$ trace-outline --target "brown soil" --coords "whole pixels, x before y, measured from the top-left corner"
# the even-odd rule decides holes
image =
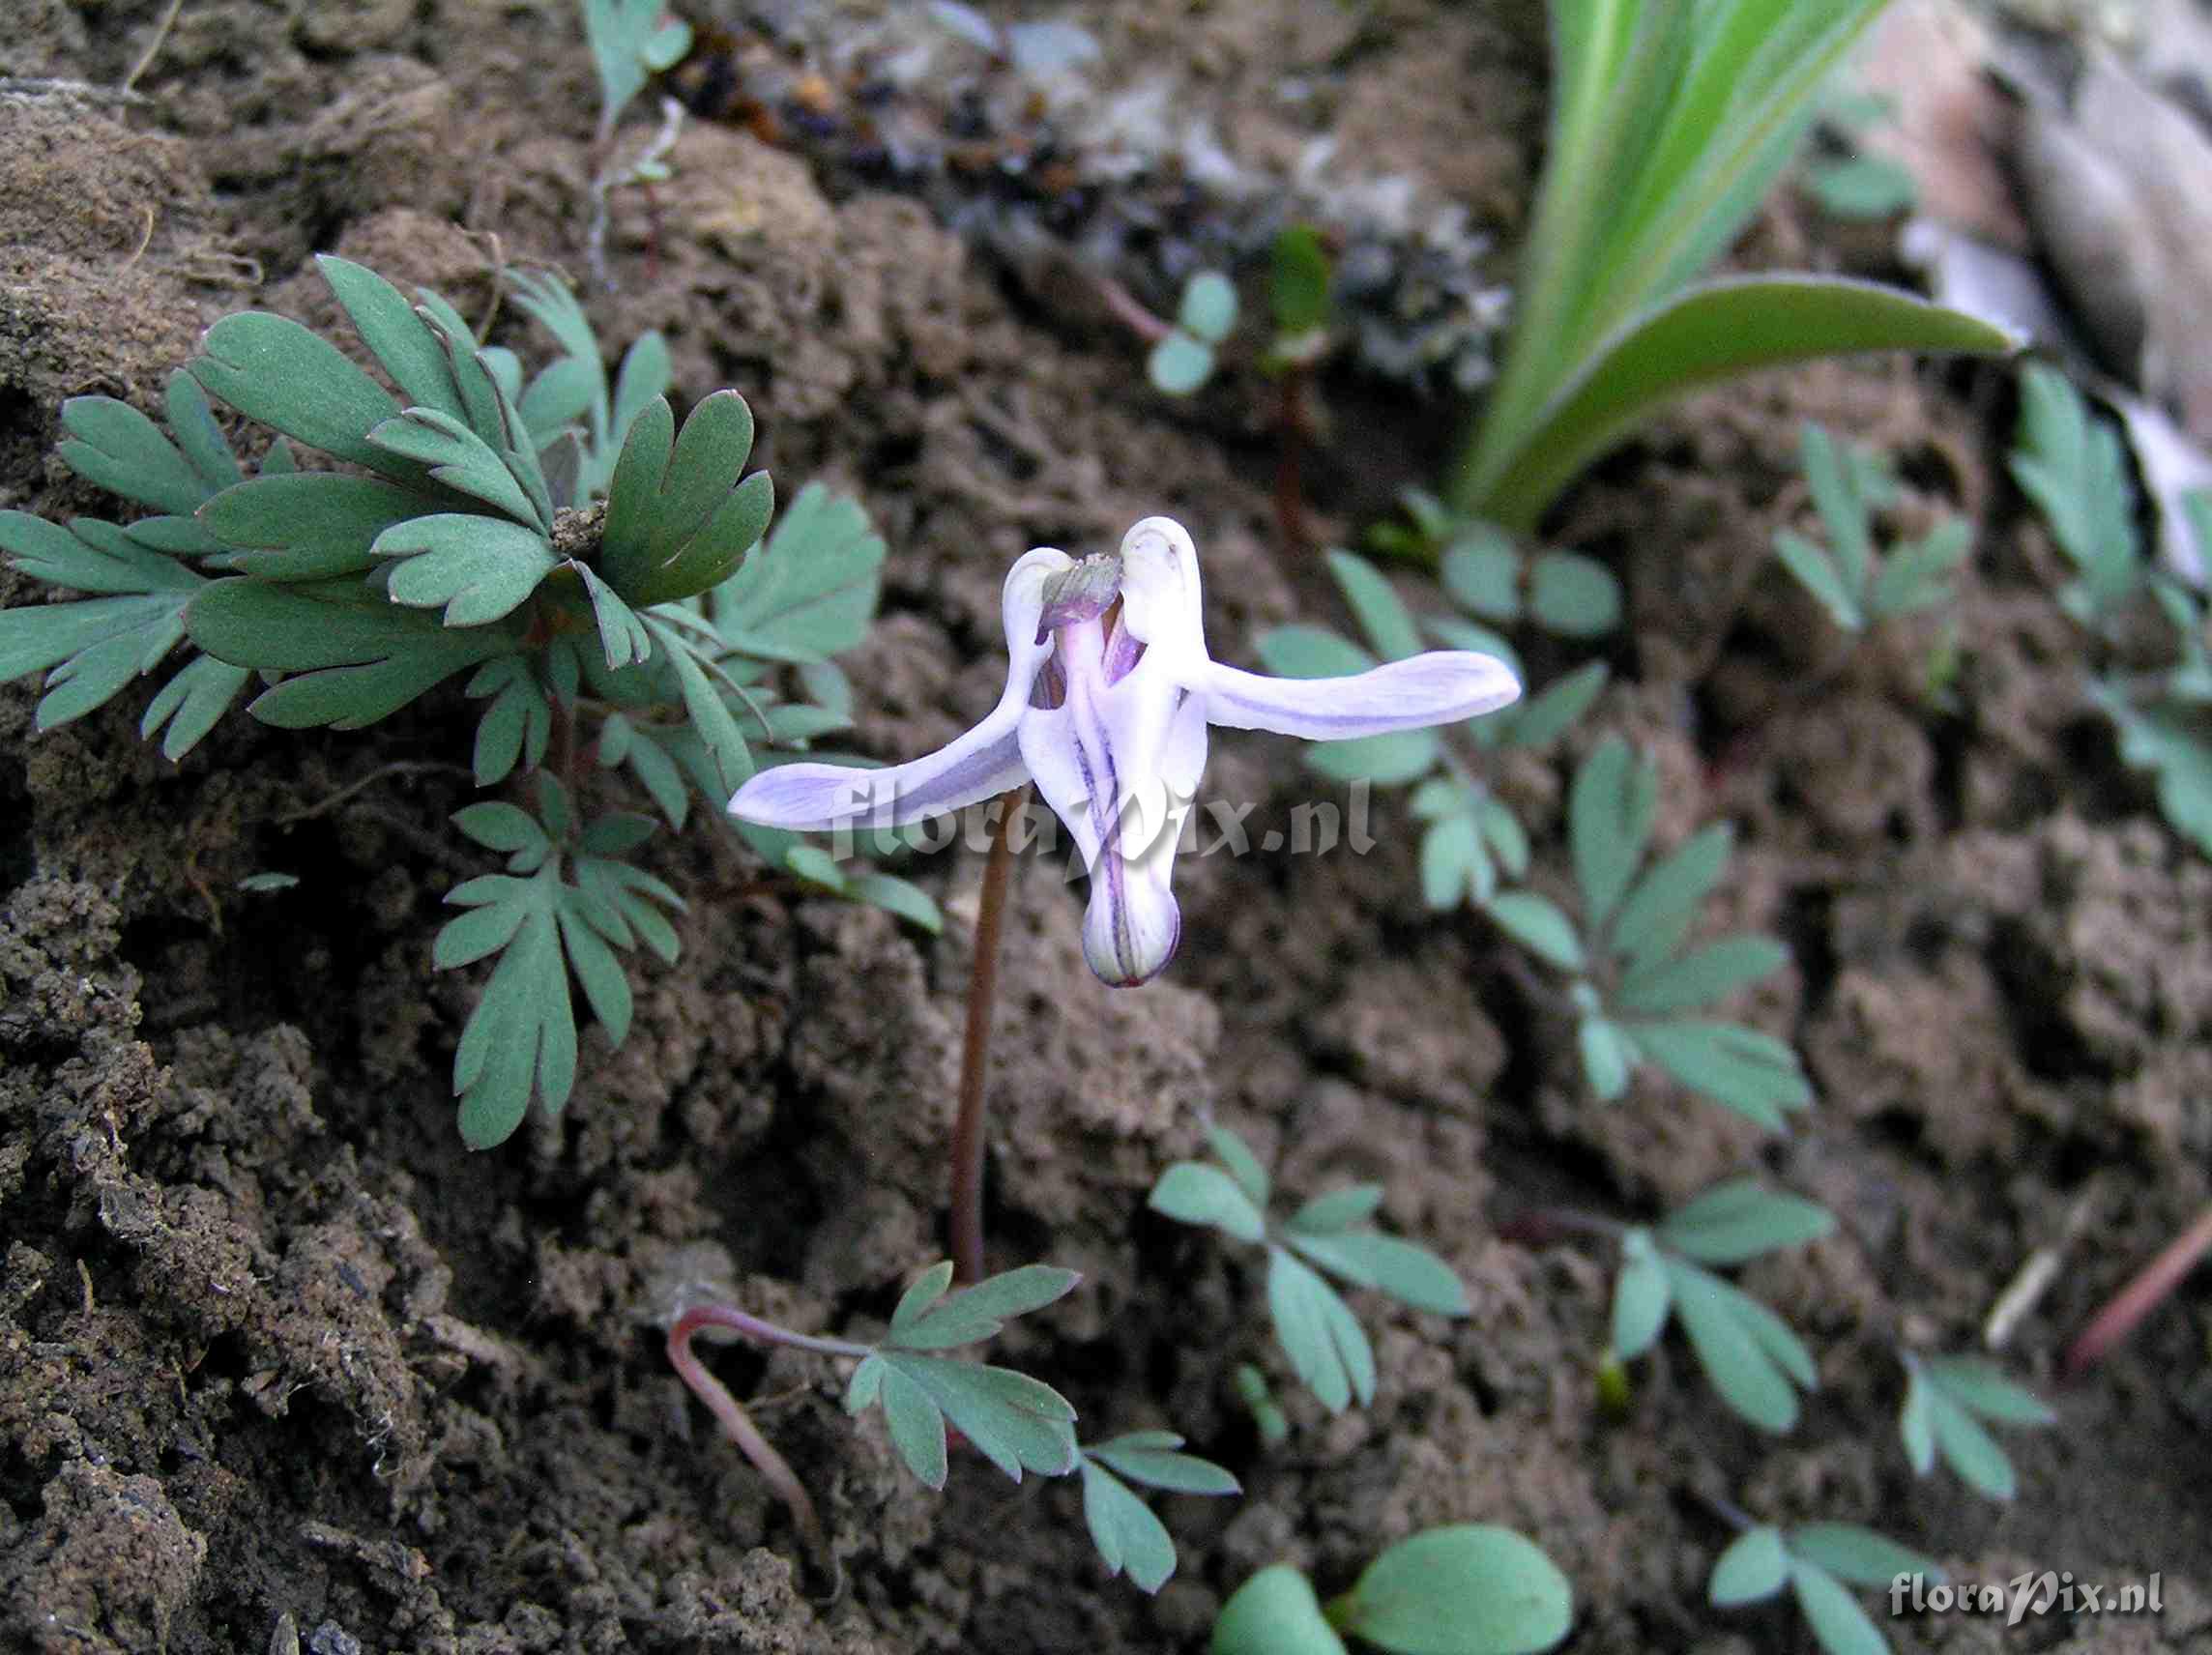
[[[578,1098],[490,1154],[460,1150],[446,1076],[475,984],[427,966],[442,890],[474,866],[442,829],[466,784],[420,768],[325,806],[380,766],[454,756],[456,707],[441,700],[362,736],[285,734],[234,717],[180,767],[135,740],[141,697],[33,740],[33,685],[0,686],[0,1609],[8,1644],[45,1651],[1198,1650],[1220,1599],[1253,1568],[1288,1556],[1338,1587],[1389,1537],[1464,1518],[1522,1527],[1574,1579],[1580,1651],[1802,1646],[1793,1618],[1706,1611],[1702,1584],[1727,1531],[1699,1496],[1722,1494],[1767,1518],[1871,1521],[1978,1581],[2052,1566],[2089,1580],[2163,1572],[2160,1621],[1901,1624],[1900,1648],[2212,1649],[2212,1404],[2203,1294],[2187,1292],[2060,1405],[2060,1430],[2008,1436],[2024,1492],[2007,1508],[1908,1474],[1895,1442],[1898,1342],[1962,1350],[2032,1248],[2085,1235],[2016,1344],[2023,1373],[2048,1384],[2064,1340],[2128,1270],[2212,1197],[2212,868],[2169,835],[2085,710],[2073,640],[2039,577],[2049,554],[2002,482],[1999,380],[1864,363],[1760,380],[1681,408],[1572,497],[1559,536],[1617,563],[1634,598],[1620,682],[1573,747],[1623,730],[1660,757],[1667,839],[1718,816],[1741,824],[1739,870],[1714,924],[1779,927],[1797,963],[1741,1009],[1805,1050],[1821,1104],[1779,1142],[1655,1083],[1601,1109],[1576,1078],[1564,1012],[1475,919],[1421,917],[1408,822],[1385,798],[1371,857],[1194,858],[1179,876],[1187,939],[1168,979],[1129,994],[1082,970],[1075,896],[1029,868],[1008,941],[992,1123],[994,1261],[1074,1264],[1085,1285],[1004,1350],[1069,1391],[1092,1435],[1172,1423],[1245,1479],[1241,1501],[1165,1500],[1183,1567],[1156,1601],[1101,1576],[1070,1483],[1011,1485],[967,1463],[939,1498],[898,1470],[878,1422],[848,1423],[829,1360],[717,1350],[713,1359],[815,1489],[854,1591],[830,1611],[808,1601],[792,1527],[668,1373],[656,1329],[676,1284],[706,1270],[795,1327],[865,1331],[935,1251],[977,858],[922,865],[953,921],[935,943],[876,913],[777,893],[692,903],[679,970],[644,969],[626,1047],[591,1043]],[[858,490],[890,543],[886,620],[852,665],[864,750],[899,754],[946,739],[998,695],[997,585],[1029,544],[1101,545],[1149,511],[1179,515],[1203,547],[1219,653],[1297,613],[1334,618],[1327,583],[1273,548],[1268,453],[1235,418],[1164,404],[1126,340],[1060,320],[912,198],[826,184],[745,131],[691,124],[665,188],[617,200],[602,338],[666,329],[684,395],[735,384],[760,413],[765,464]],[[484,311],[496,256],[583,269],[593,78],[567,5],[189,0],[134,101],[0,89],[0,506],[59,515],[106,508],[49,456],[63,397],[102,392],[149,407],[206,324],[247,302],[328,320],[306,255],[328,247]],[[1533,9],[1380,5],[1358,29],[1291,26],[1297,0],[1158,3],[1093,16],[1110,77],[1187,46],[1201,77],[1236,90],[1309,73],[1333,89],[1318,114],[1509,232],[1535,163]],[[1362,1300],[1383,1370],[1375,1407],[1332,1421],[1284,1383],[1295,1435],[1264,1453],[1226,1382],[1235,1360],[1270,1360],[1249,1271],[1142,1210],[1142,1192],[1212,1115],[1278,1160],[1288,1188],[1381,1178],[1388,1223],[1452,1261],[1476,1306],[1458,1325]],[[1839,1213],[1837,1238],[1746,1273],[1819,1351],[1823,1386],[1796,1434],[1770,1444],[1730,1421],[1677,1346],[1644,1363],[1626,1421],[1594,1406],[1611,1260],[1501,1241],[1498,1224],[1539,1199],[1638,1217],[1753,1162]],[[1924,634],[1841,664],[1806,658],[1820,630],[1763,550],[1795,511],[1793,431],[1805,416],[1888,445],[1925,497],[1978,514],[1953,711],[1920,697]],[[29,0],[0,72],[115,85],[150,37],[154,0]],[[1374,475],[1319,501],[1324,519],[1428,474],[1448,411],[1353,381],[1330,388]],[[1223,737],[1214,780],[1279,818],[1308,785],[1289,743]],[[655,852],[660,871],[693,894],[751,884],[742,853],[705,830]],[[1539,766],[1507,777],[1541,846],[1557,847],[1558,776]],[[301,877],[286,893],[236,891],[264,868]]]

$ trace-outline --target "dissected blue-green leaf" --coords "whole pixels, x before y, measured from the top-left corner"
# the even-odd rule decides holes
[[[435,498],[386,479],[327,472],[296,472],[257,478],[222,490],[199,508],[196,521],[224,544],[241,549],[230,566],[260,580],[310,581],[367,571],[380,560],[373,547],[379,536],[394,525],[443,509]]]
[[[1776,940],[1766,936],[1744,934],[1716,940],[1672,959],[1657,960],[1630,972],[1621,982],[1612,1001],[1617,1011],[1661,1017],[1706,1006],[1726,999],[1738,989],[1774,973],[1788,964],[1788,950]]]
[[[1349,552],[1333,549],[1326,554],[1327,565],[1371,647],[1384,659],[1399,659],[1420,653],[1424,646],[1417,625],[1389,581],[1369,562]]]
[[[1859,490],[1849,452],[1842,448],[1817,422],[1807,421],[1802,428],[1800,448],[1802,467],[1810,494],[1829,537],[1828,555],[1839,584],[1854,613],[1863,613],[1875,561],[1869,507]]]
[[[485,801],[464,807],[451,818],[463,834],[482,847],[503,853],[531,852],[541,862],[553,844],[536,818],[518,806],[503,801]]]
[[[445,626],[451,628],[479,627],[508,615],[524,603],[561,562],[543,534],[520,523],[468,513],[437,513],[400,523],[379,535],[373,548],[379,557],[403,559],[391,572],[386,586],[392,601],[416,608],[442,608]]]
[[[1867,618],[1856,597],[1846,588],[1841,571],[1826,550],[1790,530],[1776,530],[1773,539],[1774,550],[1785,567],[1827,612],[1838,627],[1856,633],[1864,628]]]
[[[1477,521],[1462,525],[1442,552],[1439,572],[1446,592],[1469,612],[1490,621],[1510,622],[1519,618],[1521,607],[1520,584],[1524,561],[1510,535],[1496,525]]]
[[[14,567],[39,580],[87,593],[130,596],[168,594],[189,595],[208,584],[197,571],[109,523],[79,517],[67,530],[29,513],[0,510],[0,550],[10,554]],[[25,640],[62,623],[56,616],[44,621],[28,621]],[[45,606],[10,611],[15,616],[38,615],[44,610],[79,609],[80,605]],[[0,674],[1,679],[36,668],[21,666]]]
[[[1603,565],[1582,554],[1551,550],[1538,553],[1529,564],[1529,609],[1536,622],[1550,631],[1571,637],[1595,637],[1612,630],[1619,624],[1623,603],[1618,578]]]
[[[1087,1527],[1110,1576],[1126,1571],[1132,1582],[1147,1593],[1156,1593],[1174,1574],[1177,1560],[1173,1541],[1162,1524],[1140,1497],[1091,1457],[1079,1462],[1083,1488],[1083,1504]]]
[[[1657,806],[1657,767],[1634,753],[1622,738],[1611,735],[1586,759],[1575,776],[1570,793],[1569,828],[1574,866],[1586,918],[1594,930],[1604,925],[1626,891],[1648,839]]]
[[[1818,1523],[1794,1526],[1789,1531],[1788,1544],[1790,1554],[1854,1584],[1885,1587],[1899,1575],[1920,1575],[1932,1582],[1943,1581],[1945,1573],[1936,1560],[1894,1542],[1866,1527],[1852,1524]]]
[[[613,713],[602,724],[597,752],[601,768],[626,767],[673,829],[682,829],[687,818],[690,795],[679,767],[661,744],[657,732],[638,730],[625,714]]]
[[[1572,1623],[1572,1593],[1567,1580],[1540,1548],[1520,1534],[1497,1525],[1463,1524],[1427,1529],[1395,1543],[1374,1559],[1349,1593],[1329,1606],[1330,1622],[1361,1640],[1400,1655],[1532,1655],[1564,1640]]]
[[[1657,1229],[1658,1241],[1670,1249],[1705,1264],[1739,1263],[1772,1251],[1824,1237],[1834,1232],[1836,1222],[1827,1209],[1797,1196],[1765,1188],[1756,1177],[1742,1176],[1714,1186],[1670,1215]]]
[[[913,1473],[927,1487],[942,1490],[947,1474],[946,1437],[944,1413],[919,1382],[878,1356],[884,1364],[877,1382],[877,1400],[881,1401],[893,1446]]]
[[[456,420],[466,419],[466,411],[454,383],[445,346],[409,302],[387,280],[364,267],[329,253],[316,257],[318,270],[346,312],[358,335],[390,375],[408,404],[431,409]]]
[[[127,403],[108,396],[76,396],[64,401],[60,421],[69,435],[58,447],[56,454],[79,476],[102,488],[163,512],[189,516],[213,490],[211,482],[149,418]]]
[[[1148,1206],[1179,1222],[1213,1227],[1238,1240],[1255,1243],[1265,1239],[1265,1216],[1230,1174],[1217,1167],[1202,1162],[1178,1162],[1165,1169],[1148,1198]]]
[[[685,56],[693,37],[688,24],[668,15],[663,0],[582,0],[587,40],[599,76],[602,102],[597,133],[602,141],[610,135],[623,109],[644,87],[649,73],[665,71]]]
[[[943,915],[934,899],[918,886],[899,877],[879,872],[859,871],[847,878],[845,894],[849,899],[881,909],[933,935],[941,934],[944,926]]]
[[[1206,344],[1218,345],[1233,329],[1238,306],[1235,288],[1225,276],[1213,271],[1202,271],[1193,276],[1183,289],[1177,316],[1177,326]]]
[[[1627,1030],[1639,1050],[1682,1085],[1732,1109],[1770,1130],[1781,1130],[1788,1111],[1810,1106],[1813,1092],[1791,1047],[1763,1031],[1730,1023],[1683,1019],[1661,1022],[1637,1022]]]
[[[140,739],[147,740],[165,728],[161,751],[172,762],[180,759],[201,740],[231,706],[250,676],[246,670],[200,653],[173,675],[150,704],[140,723]]]
[[[1169,334],[1154,344],[1147,359],[1147,376],[1155,389],[1168,395],[1188,395],[1203,387],[1213,371],[1215,357],[1212,347],[1185,333],[1179,330]]]
[[[2143,562],[2135,524],[2135,496],[2123,446],[2112,422],[2092,416],[2086,401],[2061,371],[2041,363],[2030,363],[2023,374],[2019,443],[2009,461],[2014,478],[2041,510],[2061,549],[2081,571],[2080,606],[2088,616],[2101,616],[2125,599],[2141,580]]]
[[[1076,1271],[1039,1264],[1025,1266],[990,1278],[907,1314],[903,1321],[896,1319],[884,1343],[886,1349],[936,1350],[987,1340],[1000,1332],[1005,1320],[1031,1312],[1063,1297],[1081,1279]]]
[[[1286,1223],[1285,1229],[1312,1235],[1334,1234],[1363,1223],[1379,1208],[1385,1192],[1382,1183],[1355,1183],[1314,1198],[1302,1205]]]
[[[1930,1357],[1923,1364],[1930,1379],[1961,1406],[1985,1418],[2003,1423],[2026,1426],[2048,1426],[2055,1423],[2058,1415],[2025,1387],[2013,1380],[1992,1362],[1972,1357]]]
[[[1025,1470],[1057,1477],[1074,1469],[1078,1457],[1072,1427],[1074,1408],[1052,1388],[1020,1373],[900,1350],[884,1349],[876,1352],[890,1371],[883,1382],[888,1406],[892,1374],[912,1381],[946,1419],[958,1428],[974,1446],[1011,1479],[1019,1483]]]
[[[709,590],[728,578],[766,527],[773,506],[771,488],[763,473],[738,483],[754,437],[751,410],[734,390],[712,393],[693,408],[678,434],[664,397],[654,399],[632,424],[612,477],[598,566],[602,577],[634,607],[666,602]]]
[[[203,337],[200,354],[187,368],[208,392],[250,418],[324,452],[412,482],[422,476],[422,468],[368,442],[368,432],[401,411],[394,399],[335,346],[296,321],[264,312],[242,312],[219,319]]]
[[[385,451],[417,461],[441,484],[482,502],[518,522],[545,531],[551,523],[497,450],[460,419],[435,409],[416,407],[373,427],[368,439]]]
[[[1622,1267],[1615,1285],[1611,1316],[1611,1353],[1620,1361],[1632,1360],[1650,1348],[1664,1327],[1672,1306],[1672,1290],[1667,1273],[1653,1251],[1647,1231],[1634,1230],[1624,1241]]]
[[[1727,1608],[1763,1600],[1778,1594],[1789,1581],[1790,1559],[1780,1529],[1762,1524],[1740,1534],[1718,1557],[1708,1582],[1708,1600],[1717,1607]]]
[[[606,392],[603,368],[597,359],[570,356],[554,360],[532,380],[517,399],[517,410],[534,439],[542,447],[559,432],[586,419]]]
[[[1242,1492],[1237,1478],[1221,1466],[1197,1456],[1181,1452],[1184,1438],[1173,1432],[1148,1431],[1125,1434],[1082,1450],[1087,1457],[1104,1464],[1130,1480],[1161,1491],[1197,1495],[1230,1495]]]
[[[769,539],[711,597],[711,615],[730,649],[765,660],[816,662],[855,647],[865,634],[876,606],[886,547],[858,501],[812,481],[787,506]]]
[[[1470,901],[1480,906],[1497,892],[1497,871],[1472,814],[1451,814],[1433,822],[1423,835],[1419,855],[1422,902],[1433,912],[1445,912]]]
[[[515,648],[515,640],[501,628],[446,629],[433,618],[372,597],[363,602],[332,602],[286,588],[238,577],[210,584],[194,595],[184,616],[194,642],[209,653],[238,666],[294,674],[251,703],[248,711],[262,721],[292,729],[328,724],[355,729],[387,715],[447,677]]]
[[[1254,1574],[1225,1603],[1215,1620],[1209,1647],[1212,1655],[1348,1655],[1347,1645],[1330,1625],[1307,1578],[1290,1563],[1275,1563]]]
[[[1869,600],[1877,615],[1893,616],[1915,612],[1952,599],[1957,595],[1950,578],[1972,549],[1971,526],[1962,517],[1944,520],[1922,538],[1893,547],[1877,578]]]
[[[1478,801],[1475,814],[1482,840],[1507,874],[1516,879],[1525,878],[1529,865],[1530,850],[1526,830],[1510,808],[1495,797],[1487,796]],[[1489,893],[1478,889],[1475,896],[1478,903],[1489,900]]]
[[[1213,1124],[1208,1126],[1208,1137],[1209,1147],[1256,1210],[1264,1211],[1270,1197],[1270,1179],[1256,1156],[1242,1139],[1223,1126]]]
[[[202,481],[208,495],[239,482],[243,475],[235,454],[212,412],[204,391],[186,369],[180,368],[169,374],[164,392],[164,414],[171,437]]]
[[[1288,1234],[1287,1242],[1314,1263],[1352,1283],[1383,1292],[1414,1308],[1445,1316],[1464,1316],[1470,1311],[1463,1284],[1445,1261],[1417,1244],[1371,1230],[1350,1230],[1327,1234]]]
[[[1363,1407],[1373,1401],[1376,1374],[1372,1348],[1353,1315],[1333,1289],[1314,1270],[1279,1245],[1269,1247],[1268,1302],[1277,1338],[1296,1374],[1331,1412],[1342,1412],[1355,1396]]]
[[[558,882],[554,863],[530,881],[508,880],[500,897],[522,911],[456,1049],[452,1083],[460,1100],[459,1124],[464,1142],[474,1149],[503,1143],[520,1123],[535,1093],[549,1113],[557,1113],[572,1091],[576,1071],[576,1033],[551,888]],[[473,881],[456,889],[448,900],[476,896],[488,882]]]
[[[1934,1407],[1932,1389],[1921,1363],[1906,1355],[1907,1389],[1900,1416],[1900,1437],[1908,1464],[1916,1475],[1925,1476],[1933,1469],[1935,1460]]]
[[[1947,1466],[1968,1484],[1994,1500],[2010,1500],[2017,1492],[2017,1476],[2007,1454],[1987,1429],[1932,1376],[1928,1396],[1928,1417],[1936,1449]]]
[[[474,778],[480,787],[494,785],[510,774],[519,761],[534,769],[542,761],[551,731],[552,706],[528,657],[517,654],[502,656],[485,663],[471,680],[466,692],[471,698],[491,698],[479,723],[473,757]]]
[[[2131,704],[2124,689],[2116,684],[2093,682],[2088,687],[2089,698],[2111,718],[2118,736],[2121,756],[2128,765],[2154,772],[2160,810],[2171,827],[2212,857],[2212,725],[2197,709],[2177,705],[2139,708]]]
[[[1585,963],[1581,943],[1572,921],[1558,906],[1536,892],[1517,889],[1499,892],[1483,909],[1503,930],[1547,962],[1564,971],[1580,971]]]
[[[1860,1604],[1828,1572],[1800,1557],[1791,1560],[1790,1584],[1800,1610],[1826,1655],[1889,1655],[1889,1645]]]
[[[1712,824],[1700,830],[1651,865],[1636,883],[1623,901],[1610,927],[1609,945],[1634,969],[1654,964],[1674,952],[1726,864],[1732,845],[1732,829],[1726,824]]]
[[[1727,1283],[1691,1263],[1663,1256],[1675,1315],[1715,1389],[1732,1408],[1755,1425],[1777,1434],[1789,1431],[1798,1418],[1799,1405],[1792,1379],[1803,1382],[1811,1362],[1800,1347],[1785,1359],[1774,1338],[1779,1320]],[[1794,1344],[1794,1336],[1781,1326],[1781,1335]]]

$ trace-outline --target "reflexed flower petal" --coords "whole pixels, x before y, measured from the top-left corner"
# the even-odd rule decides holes
[[[1210,723],[1230,728],[1265,730],[1310,740],[1330,740],[1371,736],[1456,721],[1506,707],[1520,696],[1521,686],[1511,670],[1496,657],[1469,652],[1431,652],[1352,676],[1304,680],[1266,677],[1208,662],[1204,682],[1207,717]]]

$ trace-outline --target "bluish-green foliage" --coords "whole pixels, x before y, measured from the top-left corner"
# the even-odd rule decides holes
[[[1356,1318],[1323,1272],[1353,1286],[1374,1289],[1417,1309],[1456,1318],[1469,1313],[1464,1289],[1452,1269],[1428,1249],[1376,1230],[1369,1222],[1385,1193],[1378,1184],[1356,1184],[1312,1199],[1278,1225],[1267,1220],[1270,1178],[1241,1140],[1218,1126],[1211,1133],[1214,1162],[1177,1162],[1164,1171],[1148,1198],[1150,1207],[1179,1222],[1213,1228],[1236,1240],[1264,1247],[1267,1258],[1266,1292],[1277,1340],[1295,1374],[1333,1413],[1373,1399],[1377,1371],[1372,1348]]]
[[[684,826],[696,796],[713,815],[759,764],[843,727],[849,692],[831,658],[859,641],[873,614],[884,549],[857,505],[809,486],[770,532],[774,493],[765,473],[744,476],[753,417],[734,391],[706,396],[679,426],[667,399],[667,352],[655,334],[634,344],[610,387],[591,327],[566,288],[549,276],[519,278],[517,303],[551,332],[564,354],[528,382],[512,350],[480,347],[447,301],[421,289],[411,300],[364,267],[328,256],[318,263],[382,380],[299,322],[256,311],[222,318],[166,390],[167,430],[122,400],[80,396],[64,405],[61,457],[82,477],[153,512],[127,523],[0,513],[0,545],[20,571],[85,596],[0,613],[0,679],[46,672],[39,729],[85,715],[183,653],[140,724],[181,759],[258,679],[248,712],[279,728],[363,729],[463,674],[475,714],[473,771],[480,787],[538,771],[517,800],[472,805],[454,818],[467,838],[509,858],[507,872],[465,882],[448,899],[468,910],[441,932],[433,954],[442,967],[496,962],[455,1055],[463,1138],[486,1146],[511,1134],[533,1098],[556,1112],[573,1091],[579,1065],[573,982],[612,1042],[626,1034],[632,1003],[621,951],[675,958],[677,892],[630,863],[655,822],[597,805],[594,771],[625,773],[672,828]],[[917,888],[870,869],[843,867],[787,835],[739,828],[754,848],[796,877],[935,926],[935,909]],[[249,474],[216,418],[210,397],[276,431]],[[303,469],[292,446],[318,450],[334,463]]]

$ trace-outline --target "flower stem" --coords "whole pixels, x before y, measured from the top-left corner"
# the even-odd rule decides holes
[[[706,1327],[726,1328],[758,1342],[837,1356],[863,1358],[872,1353],[870,1348],[853,1342],[797,1334],[725,1304],[708,1303],[688,1307],[668,1330],[666,1349],[669,1361],[684,1383],[709,1408],[722,1428],[789,1512],[809,1554],[831,1583],[832,1596],[842,1595],[841,1574],[813,1502],[789,1464],[753,1424],[744,1408],[705,1366],[691,1349],[694,1336]]]
[[[956,1279],[966,1285],[983,1277],[983,1191],[985,1172],[985,1092],[1003,919],[1012,872],[1011,835],[1013,819],[1026,805],[1026,785],[1001,796],[986,818],[991,837],[978,906],[951,1154],[949,1232]]]
[[[2188,1228],[2164,1249],[2103,1308],[2069,1348],[2062,1363],[2062,1376],[2068,1379],[2077,1379],[2125,1338],[2160,1303],[2166,1299],[2212,1247],[2212,1206],[2207,1206]]]

